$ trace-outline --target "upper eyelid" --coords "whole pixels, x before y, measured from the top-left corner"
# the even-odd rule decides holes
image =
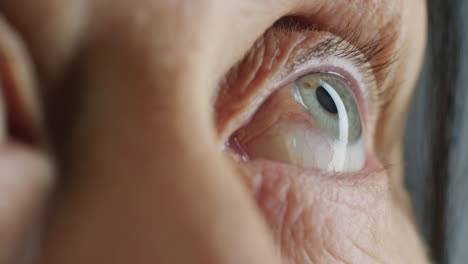
[[[398,56],[388,56],[381,58],[383,53],[391,45],[389,41],[380,39],[369,41],[360,46],[355,46],[349,43],[354,43],[346,38],[344,39],[340,38],[335,35],[330,35],[328,38],[315,45],[309,51],[313,57],[319,57],[334,56],[349,60],[356,64],[363,65],[369,62],[368,74],[373,74],[376,79],[387,76],[390,69],[390,66],[398,60]],[[372,62],[380,59],[380,64],[372,64]],[[384,73],[382,75],[378,75],[379,71]]]
[[[299,36],[299,42],[287,41],[288,45],[277,47],[289,55],[284,58],[284,62],[275,61],[276,64],[282,64],[280,70],[276,69],[264,78],[267,82],[262,81],[260,85],[255,85],[255,93],[241,94],[230,98],[247,97],[239,100],[242,109],[242,104],[247,105],[252,104],[252,98],[256,97],[254,109],[258,107],[271,93],[302,75],[313,72],[314,70],[310,63],[316,63],[315,71],[321,70],[326,71],[325,62],[327,58],[338,58],[340,62],[344,62],[362,77],[368,76],[370,78],[362,78],[360,84],[367,86],[370,95],[374,104],[372,108],[376,110],[372,116],[376,117],[379,109],[374,107],[381,105],[377,102],[382,100],[379,95],[388,93],[376,91],[379,87],[376,83],[376,77],[371,69],[371,62],[382,61],[382,57],[386,54],[387,49],[391,47],[386,41],[381,44],[375,42],[365,43],[360,46],[352,45],[358,40],[359,32],[348,32],[346,40],[332,33],[309,28],[305,29],[295,26],[282,27],[275,24],[270,32],[276,38],[290,39],[291,35]],[[217,117],[217,121],[225,122],[222,124],[217,123],[221,141],[233,130],[225,119]],[[252,68],[252,61],[244,65],[242,61],[236,65],[225,80],[236,77],[246,66]],[[259,46],[267,45],[264,39],[266,35],[254,47],[244,59],[251,59],[259,53],[265,53]],[[250,83],[244,84],[240,88],[234,78],[234,83],[223,83],[220,89],[234,90],[238,89],[243,90],[249,89]],[[245,121],[240,115],[251,116],[255,111],[250,110],[232,115]],[[391,68],[380,68],[380,73],[387,75]],[[227,101],[221,102],[217,101],[217,107],[225,108]],[[253,75],[266,70],[256,67]],[[262,63],[269,63],[264,56]],[[363,46],[367,54],[360,52]],[[335,65],[334,69],[344,65]],[[364,83],[365,79],[372,80]],[[259,88],[256,86],[269,86]],[[390,66],[389,62],[384,64]],[[347,69],[342,69],[349,73]]]
[[[383,86],[383,84],[393,71],[392,66],[398,62],[402,51],[396,46],[399,38],[398,32],[393,31],[388,34],[377,33],[364,38],[362,33],[363,25],[359,23],[355,25],[349,25],[338,31],[330,29],[326,30],[319,29],[317,26],[307,23],[307,21],[298,17],[285,17],[272,26],[277,30],[288,32],[301,32],[306,34],[312,32],[328,32],[332,33],[327,38],[312,46],[295,60],[302,62],[309,60],[311,57],[316,58],[331,56],[342,58],[350,61],[359,66],[369,65],[365,70],[366,76],[377,81],[380,96],[385,97],[394,93],[389,90],[395,88],[396,85]],[[382,98],[382,101],[388,101],[390,98]]]
[[[344,62],[348,62],[359,70],[359,75],[362,76],[361,84],[367,87],[366,93],[370,93],[378,112],[383,111],[388,104],[392,100],[397,88],[393,83],[384,84],[388,77],[391,76],[394,70],[393,65],[398,62],[398,52],[394,51],[387,53],[385,52],[393,46],[386,40],[381,42],[378,40],[362,44],[361,46],[356,46],[352,43],[333,34],[332,34],[314,45],[304,48],[303,51],[297,53],[292,59],[295,68],[292,71],[303,68],[311,61],[325,61],[329,58],[335,58],[340,59]],[[334,65],[339,67],[345,65]]]

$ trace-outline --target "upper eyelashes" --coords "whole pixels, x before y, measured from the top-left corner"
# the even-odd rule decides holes
[[[388,52],[393,49],[394,41],[389,38],[382,38],[364,42],[359,38],[360,33],[357,27],[340,36],[322,31],[315,31],[313,27],[308,27],[304,24],[284,20],[287,22],[278,22],[259,39],[243,60],[233,67],[220,84],[219,94],[215,104],[217,128],[222,142],[235,130],[246,123],[260,105],[274,90],[307,74],[315,72],[336,72],[344,76],[349,81],[355,81],[351,86],[361,91],[354,91],[358,100],[363,100],[372,104],[372,111],[366,111],[363,118],[370,122],[376,119],[380,111],[380,107],[392,93],[387,91],[395,86],[389,85],[382,85],[386,77],[391,74],[393,64],[396,60],[395,52]]]
[[[359,67],[364,67],[363,73],[367,79],[373,79],[378,84],[375,91],[378,98],[376,98],[382,111],[394,97],[396,84],[382,85],[391,75],[393,65],[398,63],[401,52],[397,47],[397,40],[396,35],[377,35],[363,39],[362,26],[359,24],[354,26],[348,26],[341,30],[329,35],[324,39],[318,43],[310,47],[298,60],[302,62],[307,60],[312,57],[319,58],[324,58],[330,56],[338,57],[351,62]],[[287,32],[317,32],[318,30],[314,25],[310,25],[302,19],[294,17],[287,17],[278,21],[273,27],[279,30]]]

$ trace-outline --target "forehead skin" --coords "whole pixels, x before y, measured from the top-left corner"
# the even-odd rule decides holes
[[[56,207],[48,236],[48,252],[61,252],[63,257],[79,261],[80,252],[95,253],[91,239],[107,250],[122,236],[136,242],[115,253],[115,261],[101,261],[111,263],[140,263],[124,252],[131,251],[142,258],[151,255],[161,263],[274,263],[271,246],[264,246],[271,240],[262,231],[262,223],[238,176],[220,155],[212,122],[211,100],[218,80],[242,57],[265,30],[281,17],[288,15],[301,15],[318,25],[337,33],[347,24],[360,25],[363,39],[378,35],[394,35],[398,40],[394,49],[405,51],[396,64],[394,75],[400,85],[395,100],[402,103],[383,118],[392,128],[381,126],[379,145],[398,143],[405,108],[418,74],[423,54],[425,37],[425,2],[421,0],[212,0],[80,0],[48,0],[34,1],[0,0],[0,9],[9,22],[22,36],[34,62],[48,110],[51,134],[63,137],[64,144],[55,145],[64,155],[64,173],[69,181]],[[183,255],[178,253],[194,246],[198,246],[196,253]],[[68,126],[68,133],[53,131],[58,126]],[[60,103],[71,94],[75,104]],[[233,238],[228,242],[220,242],[220,234]],[[232,257],[229,262],[231,248],[243,253]],[[176,210],[178,205],[190,205],[190,210]],[[237,224],[226,230],[226,221]],[[211,227],[200,231],[201,222]],[[64,120],[53,116],[68,113]],[[138,231],[128,230],[127,226],[136,226]],[[99,259],[94,255],[86,255],[91,259]],[[63,263],[58,255],[55,263]],[[153,201],[150,209],[147,201]],[[397,149],[389,154],[400,153]]]

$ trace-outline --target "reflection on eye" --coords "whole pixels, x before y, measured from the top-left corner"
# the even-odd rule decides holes
[[[355,142],[361,137],[361,123],[360,114],[354,97],[351,90],[343,79],[334,74],[329,74],[317,73],[308,75],[296,81],[296,86],[297,94],[296,99],[305,106],[312,115],[317,123],[328,135],[336,140],[341,141],[345,144]]]
[[[349,84],[343,77],[334,73],[313,73],[300,78],[293,83],[275,92],[260,108],[249,123],[235,133],[232,140],[248,159],[263,159],[288,163],[308,169],[320,170],[326,172],[354,172],[363,169],[365,161],[364,143],[362,129],[361,118],[357,101]]]

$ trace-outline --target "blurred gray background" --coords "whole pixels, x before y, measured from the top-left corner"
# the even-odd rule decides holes
[[[458,3],[462,6],[458,10],[460,32],[459,37],[461,41],[461,53],[458,60],[459,72],[457,82],[454,128],[452,138],[453,143],[449,157],[450,167],[449,175],[438,175],[442,177],[448,177],[448,199],[445,217],[446,235],[445,243],[447,264],[468,264],[468,108],[464,102],[468,102],[468,93],[465,85],[468,81],[468,25],[461,22],[466,21],[465,17],[468,13],[468,1],[463,0]],[[430,231],[428,213],[432,208],[426,198],[428,188],[426,175],[430,173],[429,159],[431,142],[428,132],[430,128],[431,112],[426,110],[431,108],[429,96],[427,91],[431,84],[428,78],[430,65],[426,61],[421,79],[415,94],[408,122],[405,143],[405,151],[407,179],[407,184],[412,197],[420,230],[426,238]]]

